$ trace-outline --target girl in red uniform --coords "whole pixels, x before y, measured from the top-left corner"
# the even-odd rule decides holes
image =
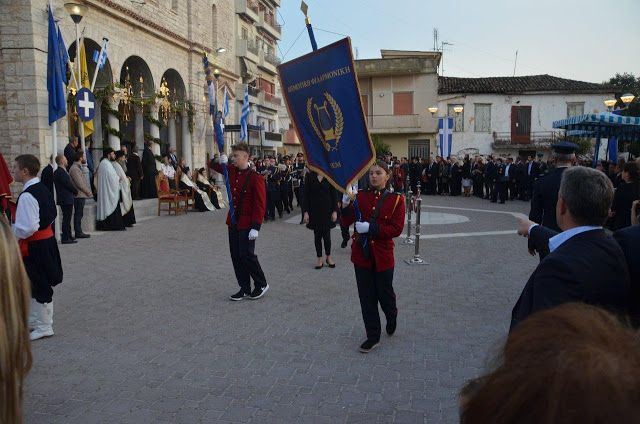
[[[391,174],[387,164],[378,160],[369,170],[370,190],[357,192],[356,198],[363,218],[357,223],[353,206],[348,195],[343,196],[342,224],[347,227],[355,222],[356,231],[353,237],[351,260],[354,264],[360,302],[367,336],[367,340],[359,347],[361,352],[368,353],[380,342],[381,326],[378,308],[379,303],[386,317],[386,331],[390,336],[395,332],[397,323],[396,299],[392,284],[394,268],[394,245],[393,238],[400,236],[404,226],[405,203],[403,195],[389,192]]]

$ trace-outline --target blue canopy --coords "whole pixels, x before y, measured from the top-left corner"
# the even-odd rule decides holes
[[[614,138],[625,141],[631,141],[640,139],[640,117],[621,116],[610,112],[601,112],[601,113],[581,115],[553,122],[553,127],[567,130],[567,135],[572,135],[585,137]]]

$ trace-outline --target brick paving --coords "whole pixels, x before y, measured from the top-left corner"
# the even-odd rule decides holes
[[[413,246],[396,246],[395,286],[399,310],[398,332],[392,338],[383,334],[380,347],[366,356],[356,351],[365,336],[349,249],[340,250],[337,231],[333,239],[335,269],[314,270],[315,258],[312,233],[301,225],[278,221],[264,225],[256,249],[272,289],[259,301],[230,302],[228,296],[237,290],[227,246],[224,212],[220,211],[149,219],[125,232],[98,234],[75,245],[61,247],[66,280],[55,291],[54,337],[32,343],[34,366],[26,381],[25,399],[26,423],[452,423],[458,420],[457,390],[466,379],[478,376],[493,351],[505,340],[512,306],[538,260],[527,255],[525,240],[514,234],[422,240],[422,254],[432,265],[412,268],[402,262],[413,254]],[[468,222],[424,227],[423,235],[517,229],[517,222],[512,214],[425,207],[425,211],[467,216]],[[499,206],[476,198],[425,197],[422,205],[527,213],[529,205],[518,201]]]

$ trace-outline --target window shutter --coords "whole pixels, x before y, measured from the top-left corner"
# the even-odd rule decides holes
[[[474,132],[490,132],[491,124],[491,104],[475,104],[475,111]]]
[[[456,114],[454,110],[454,107],[459,106],[464,106],[462,105],[455,104],[452,104],[448,105],[448,111],[447,115],[455,120],[454,121],[454,132],[460,132],[464,131],[464,109],[460,114]]]
[[[394,93],[394,115],[409,115],[413,114],[413,93],[409,92],[410,93]]]

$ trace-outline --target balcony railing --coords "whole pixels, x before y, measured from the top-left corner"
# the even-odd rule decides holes
[[[258,51],[259,51],[257,44],[252,40],[246,40],[247,42],[247,50],[252,53],[256,55],[258,55]]]
[[[420,128],[420,116],[416,114],[411,115],[371,115],[367,116],[369,129],[386,129],[390,130],[397,129]]]
[[[247,6],[247,8],[251,9],[253,11],[257,14],[259,13],[259,3],[253,0],[246,0]]]
[[[260,90],[257,89],[257,88],[250,86],[248,86],[248,92],[249,96],[254,97],[258,97]]]
[[[265,92],[265,101],[280,106],[282,103],[281,98],[279,98],[268,92]]]
[[[264,57],[266,62],[270,63],[271,65],[276,66],[280,65],[281,61],[273,54],[269,53],[265,53]]]
[[[514,136],[511,132],[493,132],[494,146],[498,147],[503,146],[507,146],[524,145],[536,143],[545,144],[554,144],[557,140],[557,133],[553,131],[543,131],[539,132],[531,132],[529,136],[519,135]]]
[[[264,15],[264,19],[265,23],[271,26],[274,30],[280,34],[281,34],[281,25],[278,23],[276,18],[272,15],[265,13]]]

